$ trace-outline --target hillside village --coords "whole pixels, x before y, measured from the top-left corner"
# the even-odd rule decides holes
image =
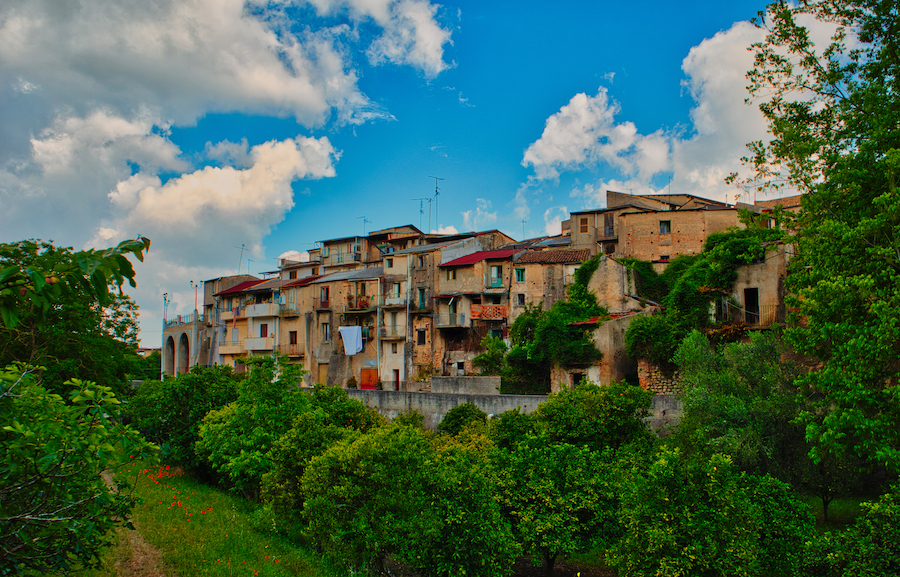
[[[670,393],[673,385],[648,362],[626,357],[623,335],[633,317],[653,312],[659,305],[638,297],[634,279],[622,259],[648,260],[659,273],[678,255],[699,254],[708,235],[742,226],[738,212],[745,208],[764,215],[778,205],[791,212],[799,209],[799,196],[736,206],[687,194],[635,195],[607,191],[606,208],[571,213],[560,236],[518,241],[497,230],[447,235],[427,234],[412,225],[400,225],[367,234],[318,241],[307,262],[283,261],[262,279],[249,275],[222,276],[204,282],[202,310],[164,320],[162,363],[164,375],[174,375],[196,365],[231,365],[242,371],[241,357],[279,353],[307,368],[306,382],[346,386],[348,381],[362,388],[417,391],[428,390],[430,376],[477,376],[472,362],[485,335],[507,338],[509,328],[528,305],[542,303],[545,310],[564,297],[576,269],[591,256],[601,254],[601,261],[588,286],[611,316],[604,322],[597,318],[585,321],[603,358],[589,366],[555,366],[551,378],[552,390],[571,387],[583,377],[604,384],[638,374],[643,388]],[[790,254],[782,248],[761,262],[740,267],[730,302],[738,304],[738,316],[750,326],[765,327],[785,319],[783,282]]]

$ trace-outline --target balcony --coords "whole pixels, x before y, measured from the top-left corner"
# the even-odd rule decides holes
[[[326,298],[315,298],[314,301],[314,308],[317,310],[326,310],[330,309],[330,299]]]
[[[758,312],[747,310],[744,311],[744,319],[747,324],[757,326],[770,326],[778,321],[778,305],[761,305]]]
[[[492,277],[488,279],[487,286],[491,288],[500,288],[504,287],[504,278],[496,278]]]
[[[382,307],[387,308],[399,308],[406,307],[408,300],[406,296],[396,295],[385,295],[380,297],[380,303]]]
[[[259,304],[246,305],[245,309],[245,315],[247,318],[266,317],[271,317],[278,316],[280,306],[276,303],[263,303]]]
[[[295,317],[300,315],[300,308],[297,303],[289,303],[280,306],[280,316],[285,317]]]
[[[500,320],[508,318],[506,305],[488,304],[473,304],[470,311],[472,319],[489,320]]]
[[[385,340],[398,339],[406,339],[406,326],[385,326],[380,328],[380,337]]]
[[[464,313],[451,313],[439,318],[437,326],[441,328],[466,327],[466,319]]]
[[[244,345],[247,351],[267,351],[274,350],[274,337],[253,337],[244,339]]]
[[[305,356],[304,346],[297,344],[289,344],[287,345],[279,345],[277,348],[279,353],[286,355],[290,357],[301,357]]]
[[[220,339],[218,346],[218,354],[227,355],[243,354],[246,350],[244,346],[244,339],[229,339]]]
[[[352,295],[348,297],[344,310],[346,312],[365,312],[374,309],[374,299],[364,295],[358,295],[354,296]]]

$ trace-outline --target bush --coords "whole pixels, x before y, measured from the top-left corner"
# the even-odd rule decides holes
[[[472,403],[464,403],[451,409],[446,413],[437,427],[437,432],[448,433],[452,435],[456,435],[466,426],[474,422],[486,422],[487,414]]]

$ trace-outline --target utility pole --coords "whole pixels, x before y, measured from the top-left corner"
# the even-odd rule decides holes
[[[433,176],[428,177],[435,179],[435,193],[434,197],[435,213],[435,225],[438,229],[440,227],[438,211],[438,201],[439,191],[438,182],[444,180],[444,178],[437,177]],[[429,226],[430,229],[430,223]]]

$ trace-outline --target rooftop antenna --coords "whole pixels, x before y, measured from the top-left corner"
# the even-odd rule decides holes
[[[366,236],[366,223],[370,223],[373,221],[368,220],[365,216],[356,217],[359,219],[363,219],[364,235],[362,236]]]
[[[250,263],[254,262],[256,262],[248,258],[248,275],[251,274],[250,269]]]
[[[669,176],[668,181],[669,181],[667,185],[668,193],[669,194],[671,194],[671,184],[673,181],[673,177],[671,176]]]
[[[440,226],[439,222],[438,209],[438,201],[439,191],[438,182],[444,180],[444,178],[437,177],[433,176],[428,177],[435,179],[435,193],[434,197],[435,215],[435,226],[438,227]],[[430,227],[430,220],[429,222],[429,229]]]
[[[238,275],[240,275],[241,267],[242,269],[243,257],[243,253],[245,248],[245,244],[242,243],[241,247],[234,246],[234,248],[240,248],[241,252],[240,255],[239,264]],[[249,271],[248,269],[248,273],[249,275]]]
[[[429,201],[429,230],[430,228],[431,206],[433,199],[429,197],[430,198],[422,198],[416,198],[411,200],[416,200],[420,201],[420,230],[422,227],[422,221],[424,213],[424,201]]]

